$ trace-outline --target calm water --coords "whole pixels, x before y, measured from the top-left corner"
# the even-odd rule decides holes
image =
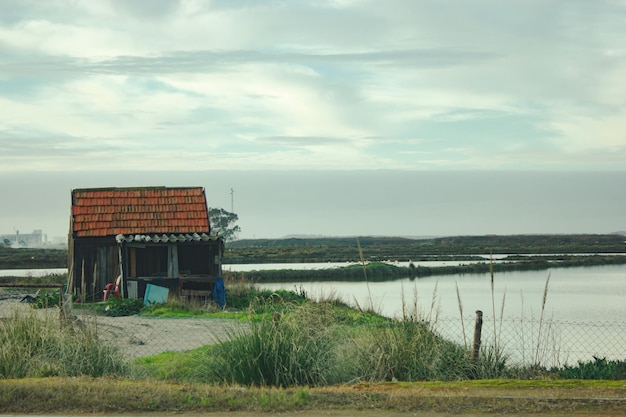
[[[67,273],[67,268],[51,268],[49,269],[6,269],[4,270],[0,269],[0,277],[12,276],[21,277],[27,277],[31,276],[34,277],[38,277],[51,274],[62,274]]]
[[[331,269],[345,267],[352,265],[361,265],[354,262],[330,262],[326,263],[287,263],[265,264],[228,264],[223,266],[224,271],[247,272],[255,270],[279,270],[283,269],[302,270]],[[484,263],[485,261],[477,261],[431,261],[413,262],[414,266],[435,267],[453,266],[466,265],[480,263]],[[387,262],[392,265],[408,267],[411,262]],[[494,259],[494,263],[500,262]]]
[[[549,366],[567,363],[574,364],[579,360],[591,360],[593,355],[610,359],[626,360],[626,264],[578,268],[554,268],[550,270],[497,273],[494,280],[495,316],[499,319],[504,296],[504,323],[500,332],[506,352],[511,355],[512,360],[527,363],[540,351],[542,364]],[[437,327],[446,338],[462,343],[465,326],[465,340],[471,340],[475,310],[482,310],[485,318],[483,334],[489,340],[493,340],[493,316],[490,274],[468,274],[464,275],[448,275],[411,280],[405,279],[388,282],[361,283],[343,282],[262,284],[267,289],[303,289],[311,297],[337,296],[349,303],[367,307],[371,305],[385,316],[402,316],[403,301],[412,308],[416,299],[418,311],[425,317],[433,320],[436,311],[439,317]],[[539,327],[544,290],[548,275],[550,276],[544,318],[557,324],[547,329]],[[456,288],[458,284],[465,322],[461,322]]]

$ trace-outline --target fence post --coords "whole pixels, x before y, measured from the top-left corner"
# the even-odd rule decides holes
[[[480,310],[476,310],[476,317],[474,333],[473,345],[472,360],[474,364],[477,364],[479,356],[479,352],[481,343],[481,337],[483,318],[483,312]]]

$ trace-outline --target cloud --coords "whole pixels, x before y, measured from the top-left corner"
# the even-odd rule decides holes
[[[299,137],[276,136],[272,137],[258,137],[255,142],[266,143],[273,145],[280,145],[290,147],[312,146],[316,146],[340,144],[346,140],[343,138],[319,137]]]
[[[555,141],[563,148],[567,149],[569,153],[585,152],[597,150],[601,150],[607,153],[614,153],[622,156],[626,150],[626,139],[624,135],[626,128],[626,106],[609,111],[591,115],[573,111],[568,114],[564,114],[556,121],[552,121],[550,126],[560,134]]]
[[[0,145],[17,137],[24,145],[4,145],[0,170],[17,169],[31,159],[54,170],[67,166],[132,166],[137,168],[166,163],[179,167],[199,166],[204,161],[234,169],[277,167],[284,170],[295,167],[356,169],[386,166],[408,169],[624,169],[618,158],[626,156],[622,135],[626,92],[626,70],[624,4],[608,1],[472,1],[451,5],[437,1],[410,2],[340,1],[256,2],[244,1],[60,1],[18,3],[0,18]],[[48,149],[56,157],[46,162],[38,149]],[[591,161],[583,155],[594,154],[603,162]]]

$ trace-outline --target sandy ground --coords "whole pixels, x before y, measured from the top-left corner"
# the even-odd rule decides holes
[[[93,311],[74,308],[71,313],[77,319],[81,325],[94,327],[102,339],[114,341],[129,358],[148,356],[167,351],[182,351],[189,350],[227,339],[230,334],[241,331],[241,323],[231,320],[200,318],[147,318],[135,316],[117,317],[112,317],[97,315]],[[10,317],[15,311],[30,312],[42,316],[48,316],[54,320],[58,319],[60,310],[56,308],[34,310],[26,303],[19,302],[25,294],[14,293],[0,293],[0,317]]]

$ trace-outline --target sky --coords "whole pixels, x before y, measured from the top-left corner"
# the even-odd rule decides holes
[[[218,206],[238,212],[243,238],[281,237],[287,235],[425,235],[611,232],[626,229],[626,192],[626,5],[626,0],[529,0],[407,1],[313,0],[309,1],[195,0],[0,0],[0,197],[0,234],[39,229],[52,236],[67,234],[70,190],[74,188],[165,185],[206,187],[209,206]]]

